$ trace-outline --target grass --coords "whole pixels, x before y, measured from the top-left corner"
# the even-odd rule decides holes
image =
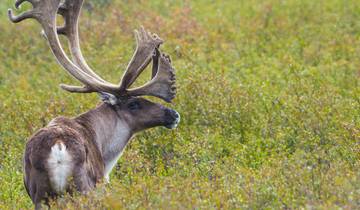
[[[340,0],[301,1],[261,0],[243,1],[234,0],[164,1],[117,1],[93,1],[84,8],[81,21],[81,34],[83,51],[88,61],[97,72],[112,82],[118,81],[133,51],[134,45],[132,30],[142,25],[159,34],[165,41],[164,50],[172,55],[177,72],[178,94],[173,106],[182,116],[182,121],[178,129],[171,131],[161,128],[156,128],[137,135],[127,148],[111,175],[111,185],[100,186],[88,196],[65,197],[55,204],[56,208],[73,209],[99,208],[158,209],[300,209],[356,209],[360,207],[360,2],[355,0],[344,1]],[[40,33],[40,27],[33,20],[14,25],[6,19],[6,9],[12,6],[13,0],[5,0],[0,2],[0,141],[0,209],[27,209],[33,207],[22,184],[22,157],[26,139],[57,115],[74,116],[94,107],[98,102],[96,95],[70,94],[58,88],[58,83],[75,83],[57,64]],[[148,74],[141,77],[139,84],[149,78]]]

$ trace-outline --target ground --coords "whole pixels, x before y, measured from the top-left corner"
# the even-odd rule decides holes
[[[133,31],[141,25],[156,33],[166,41],[162,49],[171,55],[177,72],[178,94],[173,104],[169,105],[181,114],[182,120],[178,128],[172,131],[162,128],[156,128],[137,135],[126,149],[111,175],[111,184],[100,186],[88,196],[65,197],[55,204],[57,208],[74,209],[84,208],[173,209],[299,209],[357,209],[360,205],[360,1],[324,0],[285,1],[281,0],[223,1],[218,0],[178,1],[156,0],[152,1],[88,0],[81,16],[81,43],[86,59],[98,74],[113,82],[118,82],[135,47]],[[45,125],[55,116],[75,116],[96,106],[99,101],[96,94],[71,94],[58,88],[59,83],[76,83],[57,64],[40,32],[40,26],[34,21],[25,21],[16,25],[7,21],[6,10],[13,5],[14,0],[3,0],[0,4],[0,151],[0,209],[32,209],[31,201],[27,195],[22,182],[22,157],[26,140],[37,130]],[[145,82],[150,76],[149,70],[137,84]],[[29,3],[21,9],[29,8]]]

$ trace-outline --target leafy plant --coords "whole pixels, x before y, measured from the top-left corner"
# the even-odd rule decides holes
[[[139,208],[162,209],[300,209],[358,209],[360,197],[360,99],[359,71],[360,39],[360,2],[335,0],[323,1],[287,1],[271,0],[239,1],[235,0],[221,1],[113,1],[101,0],[86,2],[93,5],[93,10],[84,9],[80,23],[82,46],[85,56],[92,67],[111,81],[116,82],[126,66],[134,47],[132,31],[141,24],[150,30],[158,33],[165,41],[165,51],[170,52],[177,70],[178,94],[173,106],[182,116],[180,127],[173,132],[157,128],[136,136],[125,151],[111,177],[111,185],[101,185],[93,192],[86,196],[77,195],[73,197],[66,195],[53,205],[59,209]],[[22,184],[22,156],[26,140],[31,134],[48,123],[51,119],[61,115],[73,116],[94,107],[99,102],[96,95],[69,94],[58,88],[58,83],[73,83],[72,79],[57,65],[39,32],[40,27],[32,21],[16,25],[10,24],[6,17],[6,8],[10,7],[14,0],[7,0],[0,3],[0,148],[0,209],[25,209],[33,207]],[[150,77],[149,73],[140,77],[140,84]]]

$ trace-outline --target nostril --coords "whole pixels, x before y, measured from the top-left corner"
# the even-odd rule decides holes
[[[167,109],[166,111],[167,115],[171,117],[171,118],[178,119],[180,116],[178,112],[174,110],[170,109]]]
[[[180,116],[178,112],[174,111],[174,114],[175,118],[179,118]]]
[[[166,121],[165,123],[167,124],[164,126],[171,129],[176,128],[180,121],[180,114],[176,111],[172,109],[168,109],[165,111],[166,115]]]
[[[173,110],[171,110],[171,115],[176,119],[180,117],[179,113],[177,111]]]

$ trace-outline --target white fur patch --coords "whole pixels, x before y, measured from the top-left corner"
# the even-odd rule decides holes
[[[117,161],[118,161],[122,154],[122,152],[119,153],[121,154],[119,154],[114,158],[106,163],[105,168],[105,174],[104,176],[106,183],[110,183],[110,179],[109,177],[110,173],[115,165],[116,165]]]
[[[128,126],[124,123],[118,123],[114,131],[113,135],[110,139],[109,143],[107,144],[105,149],[105,153],[110,154],[112,154],[112,157],[107,160],[105,160],[105,166],[104,177],[106,182],[108,183],[110,182],[109,177],[109,175],[112,170],[121,156],[124,149],[128,142],[129,138],[130,130]]]
[[[101,92],[100,95],[101,100],[105,103],[109,104],[114,105],[118,103],[118,101],[117,97],[109,93]]]
[[[49,177],[53,190],[54,190],[59,193],[64,191],[67,185],[67,180],[69,176],[71,173],[73,166],[72,162],[72,158],[66,149],[66,147],[63,143],[63,142],[58,141],[51,149],[51,150],[48,161]]]

